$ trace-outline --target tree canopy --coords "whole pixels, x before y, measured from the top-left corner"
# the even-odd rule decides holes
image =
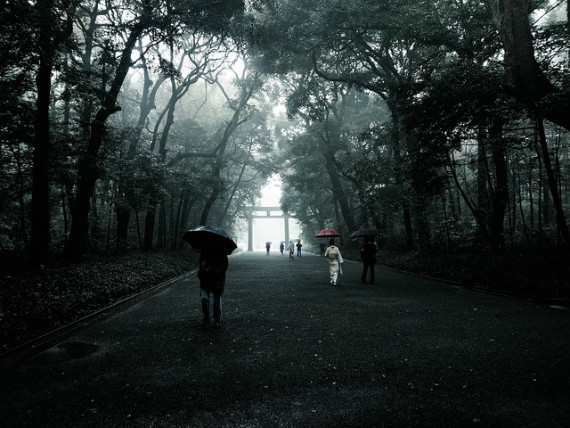
[[[193,225],[214,223],[233,232],[242,228],[246,207],[254,204],[267,177],[277,174],[283,181],[282,208],[298,217],[308,240],[318,229],[330,227],[342,230],[344,236],[359,228],[376,228],[381,242],[413,248],[552,246],[570,248],[568,225],[570,186],[570,95],[568,2],[517,0],[483,1],[257,0],[253,1],[101,0],[5,0],[0,18],[1,140],[0,251],[27,252],[33,264],[45,263],[54,253],[72,259],[92,252],[179,247],[181,232]]]

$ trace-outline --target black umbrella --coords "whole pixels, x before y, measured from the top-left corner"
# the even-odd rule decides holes
[[[237,248],[237,245],[232,238],[228,235],[226,231],[220,228],[212,226],[200,226],[193,229],[186,231],[183,236],[182,239],[189,243],[194,249],[219,249],[229,255]]]
[[[371,236],[376,236],[377,234],[378,233],[374,230],[370,229],[361,229],[352,233],[349,237],[350,238],[355,238]]]

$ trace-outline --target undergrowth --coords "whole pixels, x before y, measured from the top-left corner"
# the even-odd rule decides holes
[[[197,255],[190,250],[177,253],[134,253],[117,256],[93,256],[81,263],[75,264],[59,263],[34,269],[21,267],[3,268],[0,274],[0,353],[52,330],[163,282],[186,273],[195,267]]]

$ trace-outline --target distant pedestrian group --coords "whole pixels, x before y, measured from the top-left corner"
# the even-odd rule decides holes
[[[226,272],[228,268],[228,257],[223,251],[208,249],[203,249],[199,258],[198,278],[200,282],[200,293],[203,317],[201,325],[206,326],[211,324],[210,311],[210,301],[213,296],[212,314],[213,324],[217,329],[221,326],[222,306],[222,299],[225,283]],[[320,244],[321,253],[327,260],[329,271],[329,281],[332,286],[337,286],[339,281],[339,274],[342,274],[342,265],[344,261],[340,250],[335,244],[335,239],[330,239],[328,247],[324,251],[324,244]],[[365,283],[370,271],[370,283],[374,284],[375,276],[374,270],[377,260],[377,248],[373,237],[366,237],[365,242],[360,251],[360,255],[363,263],[363,268],[361,276],[361,282]],[[302,246],[300,241],[295,245],[293,241],[290,241],[288,247],[290,260],[294,258],[295,246],[297,250],[297,258],[302,256],[301,250]],[[285,247],[282,242],[279,248],[282,255]],[[266,245],[267,255],[270,250],[269,241]]]

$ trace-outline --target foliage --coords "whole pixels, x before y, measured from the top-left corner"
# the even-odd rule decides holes
[[[568,301],[570,290],[570,275],[565,255],[558,252],[530,251],[481,252],[468,249],[447,253],[439,251],[428,251],[417,250],[410,252],[388,247],[380,250],[380,262],[395,269],[449,281],[465,286],[478,288],[493,292],[516,296],[550,300],[558,300],[563,303]]]
[[[120,300],[148,289],[162,282],[187,273],[195,267],[197,255],[192,249],[176,253],[133,253],[119,257],[100,256],[91,258],[84,263],[71,265],[62,263],[34,269],[20,268],[22,269],[4,268],[1,273],[0,308],[0,336],[2,340],[1,351],[5,351],[10,347],[34,338],[110,305]]]
[[[524,205],[525,192],[516,189],[517,172],[509,162],[515,151],[531,160],[535,156],[537,135],[525,109],[516,101],[508,86],[503,64],[501,38],[484,3],[444,3],[437,1],[407,2],[328,2],[325,9],[320,2],[300,1],[269,3],[258,30],[278,28],[280,36],[270,44],[269,55],[264,57],[264,66],[278,73],[288,72],[295,64],[299,65],[288,94],[289,114],[307,118],[306,136],[297,136],[289,149],[288,162],[310,163],[306,156],[318,163],[317,138],[302,148],[300,141],[310,141],[309,135],[321,126],[321,135],[339,135],[332,143],[336,173],[344,178],[351,212],[357,216],[362,227],[376,227],[382,236],[396,241],[405,237],[408,246],[433,247],[439,243],[443,232],[448,249],[465,242],[504,247],[503,227],[508,224],[509,243],[516,246],[525,239],[516,223],[520,221],[528,238],[528,218],[536,218],[537,199],[549,197],[542,174],[534,175],[546,191],[528,195],[530,205]],[[330,120],[340,109],[339,94],[351,90],[374,94],[388,117],[367,118],[358,138],[351,132],[332,130]],[[536,46],[546,45],[543,66],[553,81],[562,82],[559,64],[563,63],[564,36],[558,20],[551,20],[545,25],[536,25]],[[363,111],[345,103],[349,118],[341,126],[345,127]],[[568,133],[560,130],[558,136],[548,142],[552,149],[555,140],[568,141]],[[564,169],[567,147],[563,144],[563,156],[556,159]],[[297,173],[290,183],[302,183]],[[329,203],[336,204],[341,200],[334,196]],[[305,213],[307,206],[300,205],[298,211]],[[549,199],[539,210],[552,205]],[[314,220],[308,219],[306,225],[312,228]],[[298,10],[304,10],[304,16],[298,16]],[[307,61],[314,65],[305,69]],[[537,227],[544,232],[544,224]]]

